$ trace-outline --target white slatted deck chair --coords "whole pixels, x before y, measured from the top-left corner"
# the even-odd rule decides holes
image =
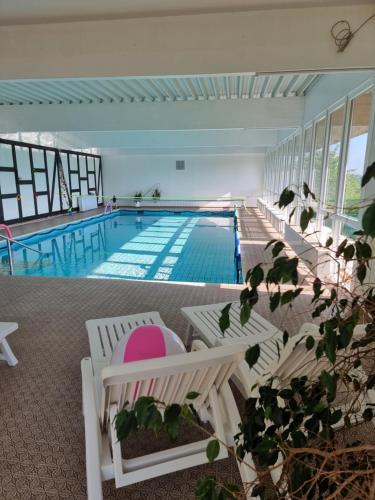
[[[253,345],[257,343],[262,343],[261,355],[257,363],[253,369],[255,376],[261,376],[275,360],[278,356],[283,344],[282,339],[283,333],[269,322],[253,311],[252,311],[250,319],[244,326],[241,326],[240,319],[240,302],[233,302],[230,311],[230,325],[223,335],[219,327],[219,320],[222,310],[227,303],[221,303],[201,306],[187,307],[181,309],[182,314],[188,322],[188,335],[200,338],[210,347],[225,345],[236,343],[245,343],[249,346]],[[249,370],[245,361],[234,374],[233,379],[244,397],[248,397]]]
[[[223,335],[218,325],[222,310],[229,302],[220,303],[200,306],[186,307],[181,309],[182,315],[188,320],[188,335],[199,336],[210,347],[221,345],[226,342],[236,342],[252,344],[265,341],[271,338],[282,340],[282,332],[254,311],[252,311],[250,319],[244,326],[241,326],[240,319],[240,302],[233,302],[230,311],[230,325]]]
[[[123,335],[129,332],[136,327],[148,324],[166,326],[157,311],[143,313],[125,316],[96,319],[86,321],[86,328],[88,332],[91,358],[95,373],[99,374],[101,369],[109,365],[111,360],[113,350],[117,343]]]
[[[269,322],[254,311],[251,312],[250,320],[242,327],[240,321],[240,302],[233,302],[230,312],[230,325],[223,335],[219,327],[219,320],[223,307],[228,303],[222,303],[193,307],[186,307],[181,309],[183,316],[188,320],[188,333],[201,338],[210,347],[239,343],[245,343],[249,346],[259,343],[261,347],[260,356],[255,366],[250,371],[247,362],[243,362],[233,376],[233,380],[245,398],[252,396],[251,387],[258,382],[266,380],[277,371],[279,375],[285,377],[288,373],[291,378],[301,372],[310,358],[314,356],[313,351],[306,351],[303,340],[309,335],[319,336],[318,327],[310,323],[303,324],[297,336],[291,337],[285,347],[283,347],[283,333]]]
[[[9,366],[13,366],[17,365],[18,361],[13,352],[7,341],[6,337],[18,329],[18,324],[14,322],[0,322],[0,360],[6,361]]]
[[[330,371],[332,366],[324,356],[317,362],[315,356],[315,349],[307,350],[305,344],[306,336],[312,336],[317,342],[321,337],[318,326],[311,323],[303,323],[298,334],[290,338],[287,344],[283,348],[281,332],[257,314],[252,311],[250,321],[242,328],[239,322],[239,303],[234,303],[230,314],[231,324],[228,336],[221,333],[218,323],[221,312],[226,303],[197,307],[188,307],[181,310],[183,314],[189,323],[189,333],[194,329],[193,334],[201,336],[209,346],[216,345],[226,345],[245,341],[249,346],[260,342],[261,352],[258,362],[250,370],[246,362],[242,362],[232,377],[233,380],[245,398],[258,396],[258,387],[266,383],[272,375],[281,386],[288,384],[292,378],[306,375],[310,380],[319,375],[323,369]],[[375,390],[369,390],[363,399],[357,401],[351,419],[353,423],[358,423],[362,420],[360,416],[368,404],[375,405]],[[352,408],[352,397],[344,390],[349,398],[343,399],[339,396],[337,404],[344,411],[348,408]],[[246,471],[239,469],[244,483],[254,481],[250,467],[242,466]],[[280,478],[281,468],[271,468],[270,473],[275,485]],[[357,325],[354,331],[354,337],[361,337],[365,332],[365,325]],[[367,375],[359,368],[356,375],[366,381]],[[202,349],[204,345],[202,341],[196,340],[192,342]],[[247,456],[245,460],[249,464],[253,464],[251,457]],[[275,348],[277,340],[280,345],[280,353]],[[343,419],[335,425],[341,428]],[[267,339],[262,342],[262,335]],[[275,332],[270,336],[267,332]],[[269,327],[262,330],[268,323]],[[337,393],[340,394],[340,386]]]
[[[94,346],[94,358],[84,358],[81,363],[83,399],[83,409],[85,428],[87,488],[89,500],[102,500],[102,481],[115,479],[116,487],[120,487],[183,469],[207,463],[206,448],[208,439],[132,459],[123,459],[120,444],[117,440],[114,424],[114,418],[126,401],[134,403],[133,398],[137,386],[136,398],[146,395],[151,395],[167,404],[174,403],[184,403],[187,394],[191,391],[196,391],[201,395],[193,402],[199,413],[209,420],[218,439],[232,446],[232,436],[238,431],[239,417],[238,412],[232,410],[235,406],[234,399],[227,381],[243,360],[247,347],[240,344],[225,346],[214,349],[206,349],[188,353],[118,365],[108,366],[111,351],[115,344],[111,327],[116,326],[116,340],[121,334],[122,328],[131,330],[130,325],[135,321],[147,322],[147,314],[87,321],[89,333],[90,346]],[[229,452],[225,446],[221,446],[218,460],[227,457]],[[251,481],[251,474],[246,467],[242,480]],[[155,323],[162,320],[156,313],[148,313]]]

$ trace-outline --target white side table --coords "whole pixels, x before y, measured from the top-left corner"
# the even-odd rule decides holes
[[[3,360],[7,362],[9,366],[13,366],[17,365],[18,361],[11,349],[6,339],[7,336],[12,333],[18,329],[18,323],[12,322],[0,322],[0,360]]]

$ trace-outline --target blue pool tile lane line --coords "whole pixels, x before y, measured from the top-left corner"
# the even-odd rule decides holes
[[[186,281],[212,283],[237,283],[239,274],[239,249],[237,233],[237,221],[233,212],[201,212],[141,211],[137,212],[121,210],[110,214],[93,217],[22,237],[18,240],[43,252],[47,252],[49,256],[39,258],[35,253],[13,246],[15,275],[39,276],[85,277],[174,281]],[[0,254],[2,260],[6,259],[6,251]]]

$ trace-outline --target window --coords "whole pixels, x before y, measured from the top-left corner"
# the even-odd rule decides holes
[[[312,178],[312,185],[311,189],[315,194],[318,198],[320,195],[322,180],[323,160],[324,146],[325,134],[326,120],[327,119],[323,118],[315,124],[315,135],[314,150]]]
[[[304,148],[303,155],[302,174],[301,179],[302,183],[304,182],[309,183],[309,170],[311,154],[312,146],[312,128],[310,127],[305,130],[304,135]]]
[[[351,115],[348,148],[345,169],[345,179],[343,205],[343,213],[358,220],[359,206],[361,199],[361,178],[364,169],[369,125],[371,112],[371,92],[369,91],[360,95],[351,101]]]
[[[298,164],[299,156],[300,140],[300,136],[296,136],[294,139],[294,144],[292,162],[291,173],[291,177],[290,181],[294,186],[294,190],[299,183],[299,175]]]
[[[274,193],[274,197],[273,201],[275,201],[278,199],[278,195],[281,185],[282,164],[282,150],[280,146],[277,151],[277,160],[275,172],[275,182]]]
[[[327,179],[325,191],[324,202],[325,208],[330,211],[336,211],[337,199],[337,191],[339,175],[340,158],[345,117],[345,107],[343,106],[334,111],[330,116],[329,129],[329,140],[327,162]]]

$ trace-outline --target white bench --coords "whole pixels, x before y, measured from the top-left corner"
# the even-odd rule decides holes
[[[18,329],[18,324],[14,322],[0,322],[0,360],[6,361],[9,366],[13,366],[17,365],[18,361],[11,349],[6,339],[7,336],[12,333]]]

